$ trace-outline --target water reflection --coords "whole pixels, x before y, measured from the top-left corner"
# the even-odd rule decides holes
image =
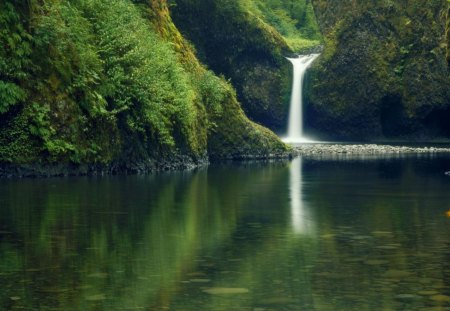
[[[450,308],[449,260],[450,219],[444,216],[449,207],[449,179],[441,171],[450,167],[450,161],[423,158],[383,159],[376,161],[323,161],[297,160],[291,163],[245,164],[213,167],[202,171],[139,177],[125,177],[6,181],[0,182],[0,304],[1,310],[200,310],[446,310]]]
[[[315,225],[311,213],[308,209],[307,204],[303,198],[303,189],[302,168],[302,158],[298,157],[293,160],[290,165],[289,175],[290,179],[290,194],[291,216],[293,231],[297,234],[313,234]]]

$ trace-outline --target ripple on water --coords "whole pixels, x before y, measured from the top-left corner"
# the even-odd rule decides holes
[[[388,231],[374,231],[373,230],[372,235],[377,236],[392,236],[392,232]]]
[[[98,294],[94,295],[88,296],[85,298],[87,301],[99,301],[106,300],[106,296],[103,294]]]
[[[108,277],[108,274],[106,273],[93,273],[91,274],[90,274],[86,277],[91,278],[93,278],[104,279]]]
[[[409,277],[413,274],[412,273],[407,271],[401,270],[387,270],[383,275],[384,278],[393,279],[400,279]]]
[[[378,246],[374,247],[377,249],[386,250],[394,250],[398,249],[398,246],[392,245],[383,245],[382,246]]]
[[[380,265],[384,265],[389,263],[390,262],[386,260],[376,259],[369,259],[371,260],[366,260],[364,263],[368,265],[374,265],[372,266]]]
[[[419,297],[419,296],[411,294],[400,294],[395,297],[395,298],[399,300],[411,300],[418,299]]]
[[[434,296],[439,294],[439,292],[432,290],[424,290],[417,292],[418,295],[425,296]]]
[[[436,302],[441,302],[439,303],[446,302],[450,302],[450,296],[440,294],[438,295],[434,295],[430,297],[430,299]]]
[[[192,283],[208,283],[212,281],[209,279],[202,279],[196,278],[198,279],[190,279],[189,281]]]
[[[225,295],[240,294],[244,294],[249,293],[249,290],[245,288],[227,288],[217,287],[213,287],[211,288],[207,288],[203,290],[201,290],[205,293],[212,295]]]

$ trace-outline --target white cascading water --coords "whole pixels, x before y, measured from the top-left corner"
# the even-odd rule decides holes
[[[309,141],[303,135],[303,96],[302,92],[303,88],[303,80],[307,69],[320,54],[311,54],[309,55],[301,55],[296,58],[287,58],[293,65],[293,81],[289,117],[287,138],[286,136],[283,140],[288,143],[299,143]]]

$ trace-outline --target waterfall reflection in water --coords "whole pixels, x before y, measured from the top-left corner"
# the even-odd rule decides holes
[[[307,204],[303,198],[303,190],[302,167],[302,160],[299,156],[291,162],[289,175],[290,177],[290,197],[291,217],[292,225],[294,233],[299,234],[310,234],[314,233],[314,229],[315,225],[311,217],[311,214],[308,208]]]

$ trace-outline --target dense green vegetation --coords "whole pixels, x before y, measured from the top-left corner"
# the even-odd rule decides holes
[[[313,48],[320,44],[321,40],[321,36],[312,4],[310,0],[295,1],[291,0],[242,0],[244,7],[255,14],[262,20],[277,29],[294,51],[300,53],[305,52],[309,49]]]
[[[78,0],[74,1],[32,1],[23,6],[11,1],[3,1],[0,6],[0,163],[75,163],[129,165],[144,163],[145,168],[155,162],[172,159],[180,155],[187,155],[193,162],[204,158],[208,154],[222,154],[227,157],[248,154],[266,154],[285,150],[285,146],[271,133],[261,129],[249,121],[242,112],[231,86],[223,79],[204,69],[199,63],[172,23],[164,0],[143,3],[121,0],[112,2],[104,0]],[[222,150],[214,150],[215,142],[218,138],[223,142],[223,132],[221,126],[226,124],[230,137]]]
[[[325,48],[322,56],[313,68],[308,89],[310,100],[307,119],[312,127],[333,138],[342,139],[369,139],[390,138],[413,139],[434,139],[450,137],[450,79],[448,58],[449,54],[449,2],[445,0],[430,1],[420,0],[396,1],[344,1],[314,0],[313,2],[319,24],[324,35]]]

